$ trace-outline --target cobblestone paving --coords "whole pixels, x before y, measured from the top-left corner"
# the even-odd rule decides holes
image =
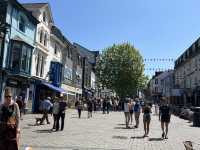
[[[150,134],[148,138],[142,138],[143,134],[143,130],[142,117],[141,118],[140,127],[137,129],[124,129],[124,116],[122,112],[112,112],[108,115],[104,115],[100,112],[93,114],[93,118],[87,120],[87,113],[83,111],[83,117],[80,119],[77,118],[77,112],[74,110],[67,110],[66,115],[66,122],[64,131],[51,132],[52,125],[34,126],[35,122],[35,117],[39,115],[28,115],[24,116],[24,119],[21,124],[22,133],[21,136],[21,143],[20,150],[24,150],[27,145],[33,147],[33,150],[184,150],[183,140],[184,141],[190,140],[195,142],[200,143],[200,128],[196,128],[191,126],[192,124],[185,120],[180,119],[176,117],[172,116],[169,133],[169,139],[165,140],[161,140],[161,135],[160,124],[156,115],[152,115],[152,119],[150,127]]]

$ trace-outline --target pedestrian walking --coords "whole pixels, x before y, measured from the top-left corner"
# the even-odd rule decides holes
[[[59,104],[58,99],[59,101],[58,97],[55,97],[55,101],[53,105],[53,111],[52,109],[53,117],[53,121],[54,121],[52,130],[56,129],[57,120],[59,112]]]
[[[111,106],[109,97],[107,97],[106,104],[106,108],[107,114],[109,114],[110,106]]]
[[[89,99],[87,103],[88,114],[88,118],[91,118],[92,116],[93,105],[91,100]]]
[[[134,106],[134,110],[135,118],[136,125],[133,127],[138,128],[139,126],[139,119],[141,110],[141,106],[139,101],[137,97],[136,99],[136,102]]]
[[[46,99],[42,101],[41,106],[42,104],[41,108],[42,107],[43,116],[40,123],[42,126],[44,123],[45,118],[48,125],[49,123],[50,125],[49,117],[48,119],[48,115],[50,108],[54,105],[50,102],[51,98],[49,97],[46,98]]]
[[[151,108],[149,104],[145,103],[145,104],[142,110],[143,112],[143,117],[144,131],[145,132],[144,137],[148,137],[149,132],[149,128],[151,119]]]
[[[20,111],[17,103],[15,103],[12,99],[12,93],[10,88],[6,88],[4,94],[3,104],[0,105],[0,150],[18,150],[19,144],[19,140],[20,128],[19,123],[20,125]]]
[[[59,111],[56,123],[57,125],[56,126],[56,130],[57,132],[60,128],[60,125],[59,124],[61,118],[61,131],[65,130],[64,129],[65,115],[65,113],[67,105],[66,100],[65,102],[64,97],[62,93],[59,98]]]
[[[20,118],[22,121],[22,117],[23,107],[24,105],[22,100],[22,96],[18,96],[16,100],[16,102],[18,105],[20,112]]]
[[[78,116],[80,120],[81,117],[81,113],[83,108],[83,104],[81,100],[78,100],[75,104],[75,106],[78,112]]]
[[[129,128],[130,114],[129,109],[128,100],[127,97],[124,101],[124,110],[125,120],[126,128]]]
[[[102,103],[104,104],[102,104],[103,110],[103,114],[105,114],[106,108],[106,99],[104,98]]]
[[[155,111],[155,115],[159,115],[158,114],[159,107],[157,103],[154,104]]]
[[[133,121],[133,113],[134,103],[130,98],[129,101],[129,105],[128,103],[129,107],[130,118],[130,122],[132,125]]]
[[[95,114],[97,110],[97,102],[95,98],[92,102],[93,104],[93,108]]]
[[[164,96],[161,101],[161,105],[159,111],[159,120],[161,121],[162,137],[163,139],[165,139],[163,138],[168,139],[168,128],[170,121],[171,116],[170,109],[169,105],[167,104],[167,100]]]

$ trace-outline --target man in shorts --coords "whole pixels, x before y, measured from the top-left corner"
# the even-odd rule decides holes
[[[168,139],[168,126],[170,122],[171,113],[170,112],[170,108],[168,104],[167,99],[164,97],[162,97],[161,101],[161,105],[159,109],[159,119],[161,122],[162,136],[163,140],[164,138],[167,139]]]

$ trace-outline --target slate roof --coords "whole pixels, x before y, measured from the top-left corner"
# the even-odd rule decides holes
[[[89,63],[94,64],[96,63],[96,58],[99,53],[98,51],[92,51],[76,43],[74,43],[74,47],[75,46],[82,57],[86,57],[88,59]]]
[[[47,3],[25,3],[21,4],[26,8],[28,7],[35,8],[41,8],[49,4]]]

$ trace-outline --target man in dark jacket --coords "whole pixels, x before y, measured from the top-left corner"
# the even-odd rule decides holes
[[[56,131],[58,131],[60,127],[59,125],[60,117],[61,119],[61,132],[64,128],[64,124],[65,116],[65,112],[67,105],[66,101],[64,99],[63,94],[61,94],[59,100],[59,111],[56,124]]]

